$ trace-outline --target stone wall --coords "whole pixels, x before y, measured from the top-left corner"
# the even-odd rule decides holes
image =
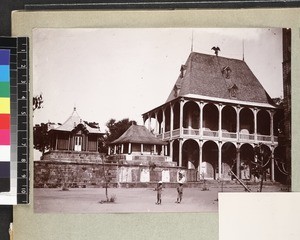
[[[53,160],[34,161],[34,187],[38,188],[45,187],[62,187],[64,184],[68,187],[104,187],[106,183],[106,179],[109,179],[109,183],[110,187],[132,187],[137,186],[142,187],[146,187],[150,184],[155,184],[159,181],[163,181],[165,183],[177,183],[180,176],[184,176],[182,181],[188,181],[187,176],[192,175],[184,169],[179,167],[169,166],[152,166],[141,164],[142,163],[136,164],[133,162],[129,164],[126,162],[121,164],[113,163],[79,162],[80,161],[75,162],[60,160],[61,161]]]

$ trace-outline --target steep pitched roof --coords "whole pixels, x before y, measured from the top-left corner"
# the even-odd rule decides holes
[[[89,133],[92,133],[105,134],[101,132],[99,128],[93,128],[86,124],[84,122],[77,112],[75,107],[73,111],[73,112],[69,118],[61,125],[60,125],[57,127],[51,129],[49,130],[64,131],[70,132],[80,124],[82,124]]]
[[[185,96],[189,94],[225,99],[229,99],[241,101],[260,103],[274,104],[270,97],[258,80],[244,61],[240,60],[227,58],[218,56],[192,52],[187,59],[185,66],[186,69],[184,74],[180,74],[166,102],[172,101],[174,99],[181,96]]]
[[[131,125],[127,131],[121,135],[118,139],[114,140],[111,144],[124,143],[134,143],[153,144],[163,145],[167,144],[166,142],[162,141],[156,137],[144,126],[138,125]]]

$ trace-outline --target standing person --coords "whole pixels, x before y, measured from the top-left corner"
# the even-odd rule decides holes
[[[183,183],[179,183],[178,187],[177,188],[178,195],[177,196],[177,201],[174,203],[180,203],[182,199],[183,191]]]
[[[161,204],[161,200],[162,188],[162,181],[159,181],[157,187],[155,189],[157,192],[157,200],[156,204]]]

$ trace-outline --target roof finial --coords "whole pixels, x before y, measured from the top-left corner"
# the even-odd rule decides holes
[[[192,34],[191,45],[191,52],[193,52],[193,32],[192,30]]]
[[[211,50],[214,50],[216,56],[218,56],[218,52],[221,51],[219,47],[217,46],[216,48],[214,45],[214,48],[213,46]]]
[[[243,59],[242,59],[244,62],[244,38],[243,41]]]

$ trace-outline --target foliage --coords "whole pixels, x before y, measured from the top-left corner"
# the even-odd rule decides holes
[[[50,146],[50,140],[48,130],[48,124],[42,123],[40,124],[36,124],[33,129],[33,141],[34,149],[41,151],[44,154],[46,150],[48,150]]]
[[[33,98],[33,110],[34,112],[37,108],[38,109],[42,108],[43,98],[42,94],[39,95],[34,97]]]
[[[109,199],[109,202],[113,202],[112,203],[116,201],[117,197],[116,199],[116,195],[111,195]]]
[[[129,120],[129,118],[125,118],[117,122],[115,119],[110,119],[106,124],[106,125],[108,129],[106,132],[106,137],[103,137],[99,142],[99,151],[102,152],[107,152],[108,148],[108,144],[117,139],[132,125],[134,124],[134,125],[138,124],[133,120]]]
[[[261,143],[260,143],[254,148],[254,152],[256,157],[256,161],[255,162],[251,162],[254,164],[253,173],[256,177],[260,178],[260,187],[259,191],[261,192],[262,191],[263,183],[266,173],[267,170],[269,166],[271,158],[271,150],[265,145]]]

